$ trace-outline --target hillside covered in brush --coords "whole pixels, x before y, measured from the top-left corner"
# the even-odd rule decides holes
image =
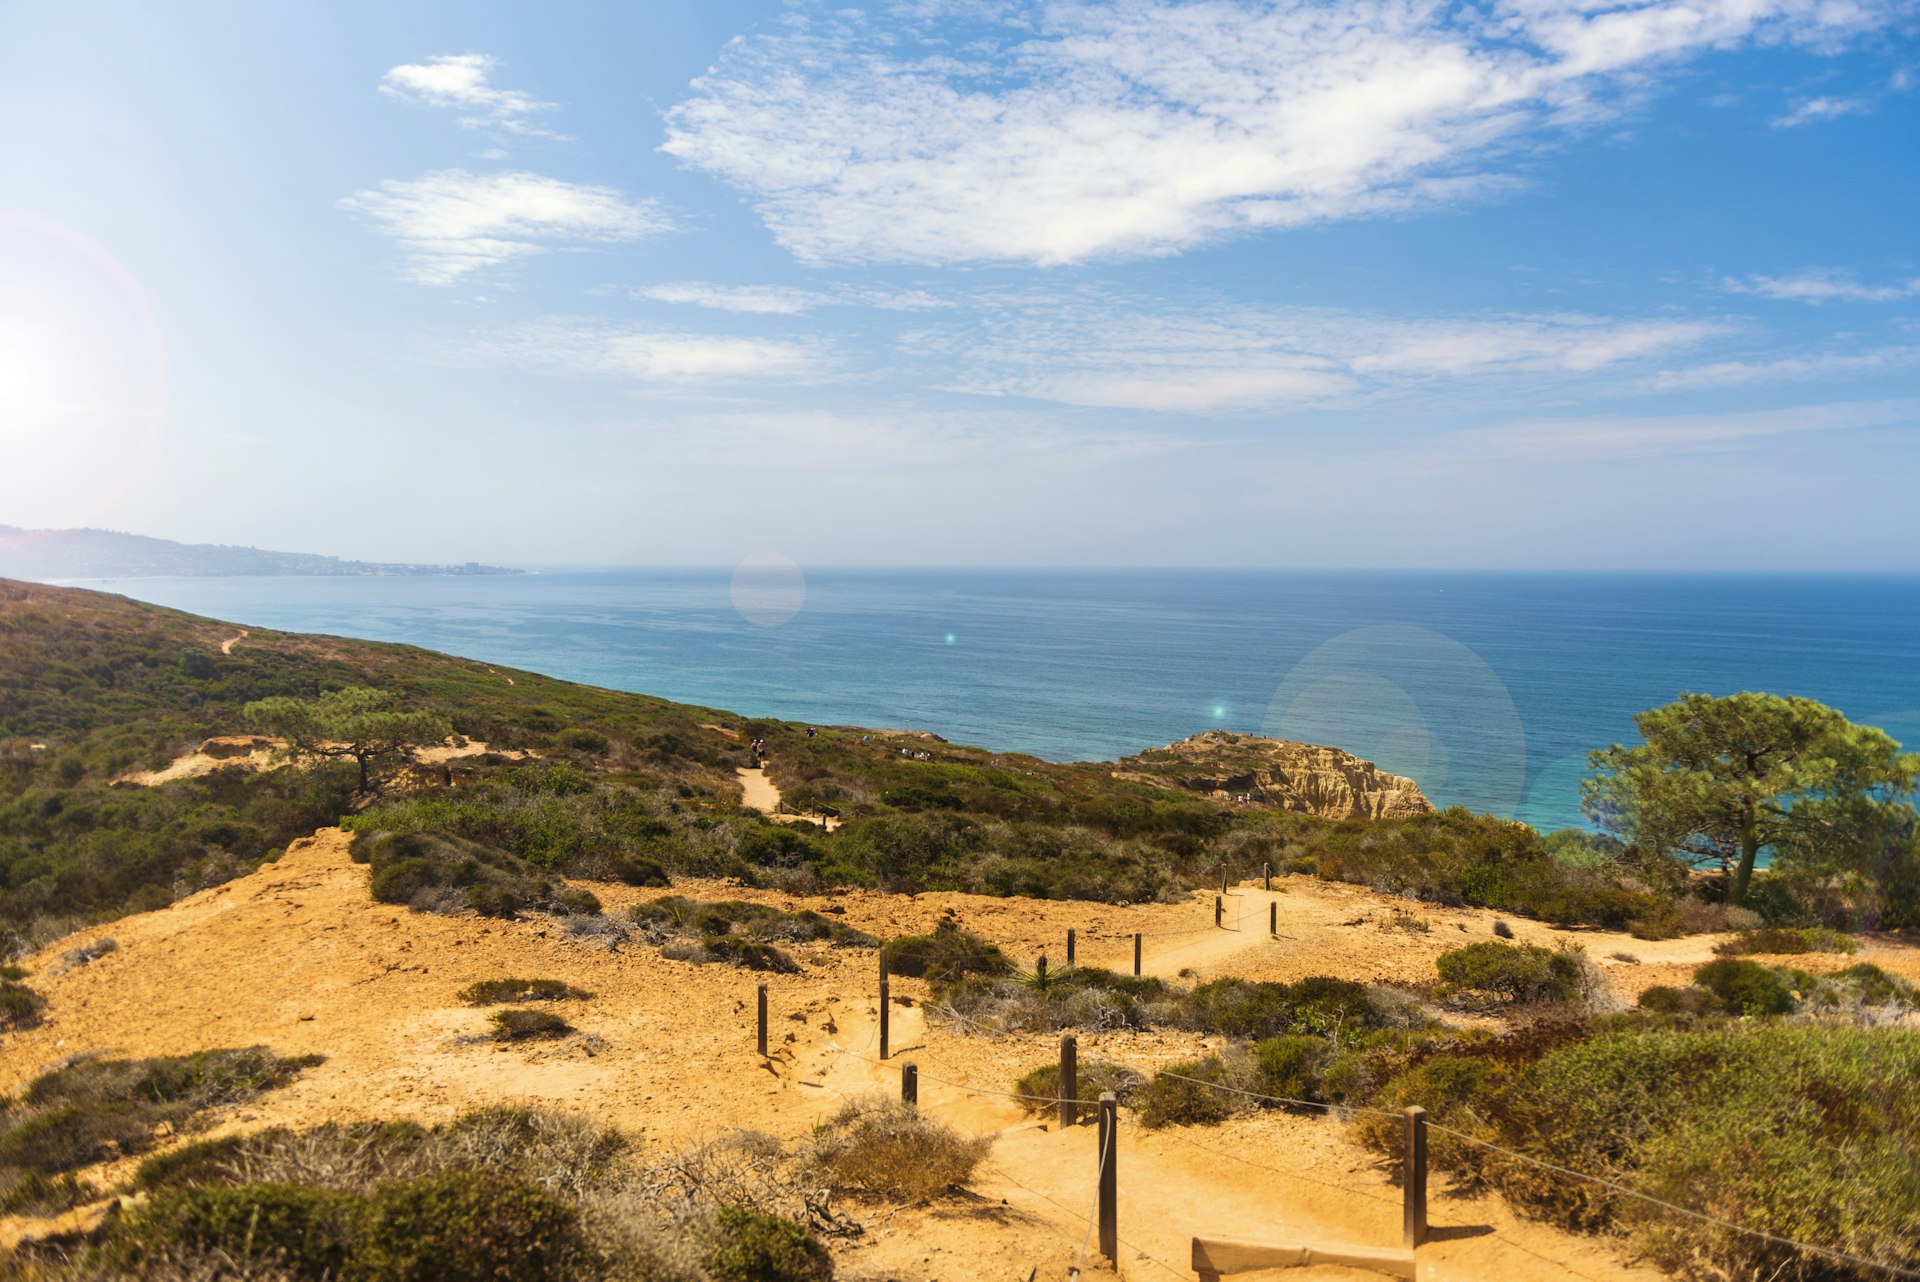
[[[81,924],[154,907],[243,873],[314,830],[346,820],[362,832],[423,833],[496,852],[531,878],[656,879],[662,870],[808,888],[842,884],[1132,902],[1168,898],[1221,875],[1256,873],[1264,863],[1443,902],[1467,903],[1562,921],[1621,925],[1670,913],[1677,877],[1662,861],[1560,859],[1526,826],[1457,811],[1335,821],[1275,804],[1230,805],[1160,761],[1160,775],[1103,763],[1060,764],[903,733],[782,723],[572,683],[406,646],[243,628],[98,592],[0,581],[0,926],[15,949]],[[399,707],[434,715],[464,747],[456,765],[411,767],[364,794],[350,764],[260,757],[182,774],[166,769],[216,738],[255,734],[246,706],[274,698],[305,700],[346,688],[379,690]],[[743,805],[739,777],[755,739],[768,745],[767,774],[793,810],[832,822],[779,823]]]

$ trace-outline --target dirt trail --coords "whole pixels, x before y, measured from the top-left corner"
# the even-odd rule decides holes
[[[870,1232],[838,1250],[850,1272],[952,1281],[1064,1276],[1083,1238],[1096,1168],[1092,1127],[1059,1130],[1004,1095],[1021,1074],[1057,1056],[1055,1035],[966,1036],[924,1010],[925,986],[895,978],[891,1060],[879,1064],[873,951],[812,944],[792,947],[803,973],[779,976],[668,960],[635,939],[617,952],[570,940],[551,918],[510,921],[416,914],[372,901],[343,831],[326,829],[248,877],[50,945],[26,963],[49,1004],[47,1023],[0,1044],[0,1092],[12,1092],[57,1060],[81,1052],[147,1056],[262,1042],[281,1054],[322,1053],[327,1061],[221,1123],[221,1131],[356,1118],[445,1120],[477,1106],[515,1101],[588,1113],[658,1149],[745,1125],[795,1140],[851,1094],[897,1091],[902,1061],[919,1065],[923,1109],[997,1142],[967,1194],[919,1208],[860,1211]],[[1354,887],[1289,878],[1229,899],[1228,930],[1214,931],[1211,893],[1177,904],[1133,906],[855,890],[807,898],[713,880],[681,879],[676,893],[817,909],[879,936],[926,932],[949,911],[1025,963],[1043,948],[1062,961],[1065,929],[1077,929],[1081,963],[1131,968],[1131,932],[1145,933],[1148,972],[1289,979],[1320,973],[1406,982],[1431,978],[1437,952],[1491,935],[1491,913],[1413,908]],[[1379,1162],[1336,1120],[1269,1111],[1212,1127],[1146,1132],[1124,1122],[1118,1153],[1123,1277],[1187,1277],[1187,1240],[1197,1233],[1393,1244],[1400,1196]],[[1423,1277],[1434,1279],[1650,1279],[1657,1275],[1619,1262],[1608,1245],[1516,1219],[1496,1200],[1452,1196],[1436,1176],[1432,1220],[1450,1231],[1421,1252]],[[485,1039],[486,1013],[457,1002],[465,984],[508,975],[561,978],[596,994],[564,1011],[581,1035],[537,1046],[502,1046]],[[1091,1032],[1078,1039],[1082,1063],[1108,1059],[1149,1072],[1204,1053],[1216,1043],[1193,1033]],[[1645,960],[1605,971],[1623,995],[1710,954],[1711,937],[1651,946],[1592,931],[1581,935],[1593,955],[1631,945]],[[56,974],[56,959],[77,942],[106,935],[120,946],[88,965]],[[1904,975],[1920,975],[1920,952],[1881,941],[1860,954]],[[753,1054],[755,988],[769,983],[771,1060]],[[590,884],[612,915],[662,892],[608,883]],[[1520,939],[1551,944],[1569,934],[1516,920]],[[1267,938],[1265,906],[1279,903],[1282,939]]]
[[[219,649],[223,655],[231,656],[234,645],[250,636],[249,632],[243,628],[237,635],[222,642]]]
[[[836,829],[841,821],[835,817],[810,814],[789,813],[782,810],[782,795],[763,767],[754,768],[738,767],[735,772],[743,790],[743,804],[762,813],[775,822],[822,824],[828,832]]]

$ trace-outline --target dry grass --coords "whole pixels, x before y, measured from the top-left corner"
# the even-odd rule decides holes
[[[904,1202],[922,1201],[966,1182],[992,1145],[992,1137],[967,1137],[943,1123],[923,1117],[915,1109],[880,1095],[849,1101],[834,1118],[817,1128],[804,1155],[805,1166],[835,1191],[856,1192],[886,1200]]]

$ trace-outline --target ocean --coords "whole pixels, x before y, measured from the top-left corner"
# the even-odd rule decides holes
[[[1632,715],[1692,690],[1720,694],[1746,689],[1810,696],[1920,747],[1920,577],[1844,576],[1054,570],[808,570],[768,557],[735,569],[550,570],[504,577],[122,579],[81,584],[248,625],[409,643],[555,676],[753,714],[816,722],[930,730],[950,739],[1057,760],[1107,760],[1215,727],[1340,746],[1414,778],[1432,799],[1523,820],[1544,830],[1581,824],[1576,791],[1588,751],[1634,738]]]

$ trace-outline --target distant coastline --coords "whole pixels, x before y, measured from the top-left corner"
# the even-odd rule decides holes
[[[452,564],[368,562],[310,553],[282,552],[242,546],[191,544],[101,529],[32,530],[0,525],[0,577],[45,581],[196,577],[386,577],[519,575],[524,571],[474,562]]]

